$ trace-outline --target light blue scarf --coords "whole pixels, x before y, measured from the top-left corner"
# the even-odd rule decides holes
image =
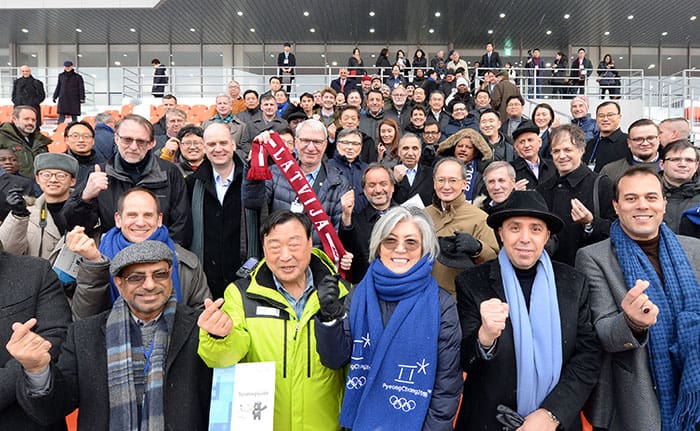
[[[502,249],[498,257],[512,326],[516,357],[517,379],[517,412],[524,417],[538,409],[545,398],[557,384],[559,380],[563,361],[562,350],[561,325],[553,267],[549,257],[544,250],[537,264],[537,272],[532,288],[529,313],[520,284],[513,267],[504,249]]]

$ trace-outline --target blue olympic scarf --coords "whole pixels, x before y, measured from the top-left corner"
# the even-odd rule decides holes
[[[476,165],[477,161],[476,159],[469,162],[465,165],[467,173],[466,181],[465,196],[467,201],[471,203],[473,199],[474,195],[474,181],[476,177]]]
[[[168,246],[173,251],[172,278],[173,289],[176,295],[177,303],[182,303],[181,285],[179,273],[179,267],[175,245],[169,235],[168,229],[164,226],[160,226],[155,231],[147,240],[154,240],[162,242]],[[124,237],[120,229],[113,227],[105,234],[100,243],[99,250],[102,254],[111,260],[121,250],[133,244]],[[112,305],[120,295],[113,278],[110,275],[110,292]]]
[[[640,247],[622,229],[618,220],[610,228],[610,236],[628,288],[633,287],[638,279],[649,281],[649,286],[645,292],[659,310],[656,324],[650,327],[649,356],[660,406],[663,430],[693,431],[700,420],[700,349],[697,344],[700,339],[700,285],[689,261],[674,233],[662,222],[659,231],[659,258],[664,278],[664,286],[648,258]]]
[[[353,295],[349,319],[354,342],[346,388],[339,421],[342,426],[358,430],[372,430],[382,426],[405,430],[421,430],[430,402],[436,374],[439,330],[441,317],[437,282],[432,276],[432,263],[425,255],[407,273],[397,274],[386,268],[378,258],[372,262],[366,275],[357,287]],[[385,328],[383,323],[379,300],[398,303]]]
[[[523,418],[537,409],[559,381],[563,361],[562,350],[561,325],[556,286],[552,264],[548,254],[543,251],[537,263],[537,271],[532,289],[529,313],[519,281],[504,248],[498,256],[506,298],[509,308],[509,317],[512,325],[516,359],[517,381],[517,411]]]

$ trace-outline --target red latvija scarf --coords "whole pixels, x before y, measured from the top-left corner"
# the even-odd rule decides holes
[[[346,252],[329,218],[301,169],[277,133],[270,133],[271,142],[260,143],[256,138],[252,143],[251,164],[247,177],[248,180],[269,180],[273,178],[267,163],[267,158],[269,154],[285,177],[303,205],[306,213],[310,218],[322,242],[324,251],[335,263],[338,268],[340,259]],[[339,269],[340,274],[345,278],[345,272]]]

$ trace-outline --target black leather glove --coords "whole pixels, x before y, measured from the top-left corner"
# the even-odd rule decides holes
[[[319,300],[320,307],[319,314],[320,312],[321,321],[328,322],[337,319],[341,319],[345,313],[343,303],[339,297],[340,293],[339,282],[340,277],[337,273],[335,276],[331,275],[326,275],[317,286],[317,293]]]
[[[455,238],[456,250],[461,253],[464,253],[471,257],[478,256],[482,250],[482,246],[481,242],[474,238],[471,234],[465,233],[455,233]]]
[[[26,217],[30,215],[30,213],[27,209],[25,201],[22,194],[23,189],[15,187],[17,188],[12,188],[7,191],[6,201],[12,213],[17,217]]]
[[[497,405],[497,414],[496,418],[498,422],[502,424],[505,427],[502,429],[509,431],[513,431],[523,425],[524,419],[515,411],[506,406],[502,405]]]

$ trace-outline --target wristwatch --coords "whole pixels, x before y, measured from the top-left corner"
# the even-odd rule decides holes
[[[560,423],[559,419],[550,411],[545,409],[550,420],[556,424],[559,425]]]

